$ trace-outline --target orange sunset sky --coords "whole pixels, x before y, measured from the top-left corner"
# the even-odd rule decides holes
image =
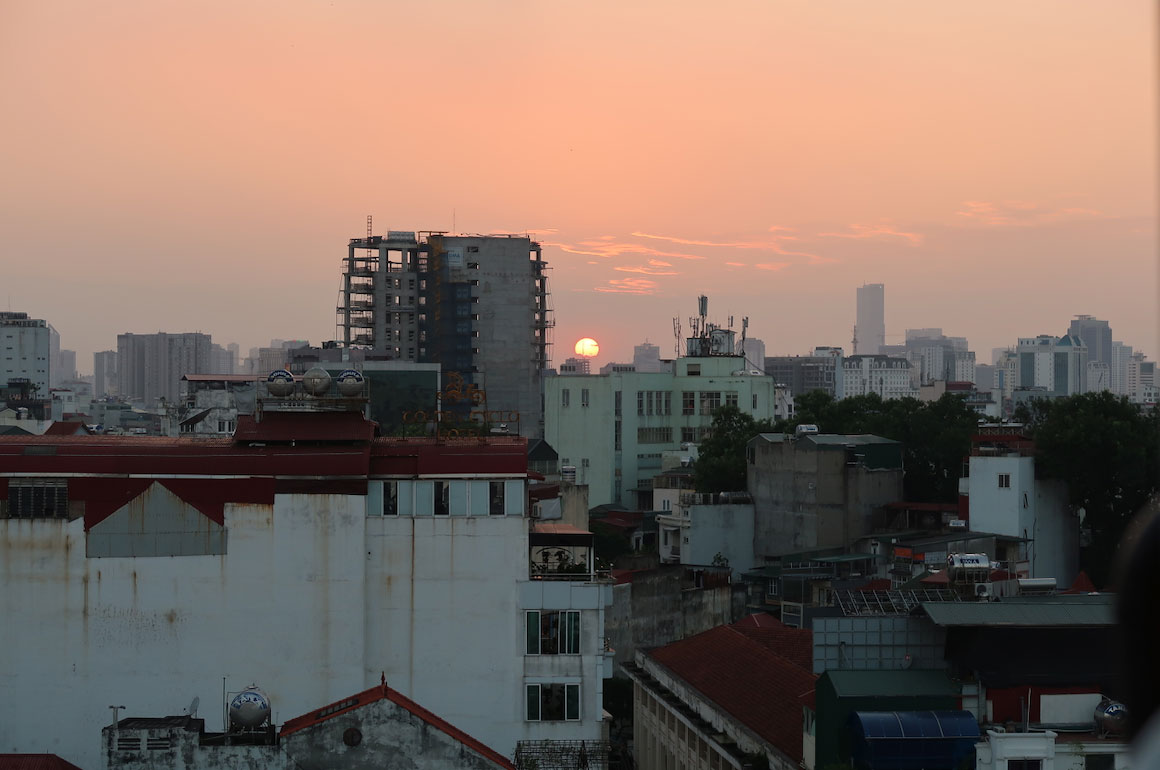
[[[238,2],[0,0],[0,302],[53,322],[83,372],[92,372],[92,351],[115,348],[117,332],[204,331],[244,349],[278,338],[332,339],[341,257],[373,213],[376,229],[535,232],[551,265],[557,364],[584,335],[600,341],[598,362],[631,359],[632,345],[647,338],[672,355],[674,315],[687,327],[699,293],[709,294],[711,318],[745,317],[770,354],[806,352],[813,345],[850,345],[856,285],[886,283],[888,343],[911,327],[942,326],[947,334],[967,336],[981,363],[1020,336],[1064,333],[1072,315],[1086,312],[1111,321],[1115,338],[1157,355],[1156,12],[1144,0],[903,1],[591,2]]]

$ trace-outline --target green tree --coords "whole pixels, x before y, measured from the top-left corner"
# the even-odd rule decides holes
[[[745,490],[747,486],[747,472],[745,450],[747,442],[760,433],[774,430],[774,426],[768,420],[756,421],[749,415],[734,406],[722,406],[715,411],[709,434],[698,446],[698,457],[694,467],[694,481],[697,491],[708,493]]]
[[[952,502],[957,498],[962,462],[970,448],[970,438],[979,423],[979,415],[967,406],[962,398],[953,394],[945,394],[936,402],[923,402],[913,398],[883,400],[878,394],[851,397],[838,401],[823,391],[812,391],[796,400],[795,419],[783,426],[790,432],[799,424],[816,424],[823,433],[846,434],[873,434],[903,443],[904,493],[906,500],[913,502]]]
[[[1145,413],[1126,399],[1105,391],[1055,399],[1039,399],[1017,407],[1015,419],[1025,423],[1036,444],[1036,474],[1042,477],[1064,480],[1067,484],[1070,507],[1078,514],[1082,511],[1084,528],[1090,533],[1081,555],[1081,565],[1097,585],[1106,585],[1115,559],[1118,545],[1132,516],[1143,507],[1160,486],[1160,414],[1155,410]]]

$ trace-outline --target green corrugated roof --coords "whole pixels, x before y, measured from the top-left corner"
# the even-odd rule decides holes
[[[1052,597],[1045,601],[987,602],[923,603],[922,608],[934,623],[940,626],[986,626],[1041,627],[1109,626],[1116,624],[1115,609],[1112,598],[1109,594],[1105,601],[1084,600],[1074,601]]]
[[[808,440],[820,445],[838,445],[842,446],[851,445],[896,444],[900,442],[870,434],[832,434],[819,433],[815,434],[803,434],[800,438]]]
[[[819,556],[813,557],[814,561],[826,563],[840,563],[857,561],[862,560],[885,560],[886,556],[867,553],[849,553],[840,555],[826,556]]]
[[[823,674],[829,678],[838,697],[861,697],[956,696],[960,694],[960,688],[958,684],[950,680],[942,670],[840,670],[830,669]]]

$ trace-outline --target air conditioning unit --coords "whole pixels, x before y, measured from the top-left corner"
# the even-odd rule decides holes
[[[974,586],[974,593],[977,598],[984,599],[988,599],[992,597],[993,593],[993,587],[991,583],[976,583]]]

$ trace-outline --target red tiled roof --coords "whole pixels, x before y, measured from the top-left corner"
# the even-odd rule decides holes
[[[751,639],[783,657],[808,672],[812,672],[813,661],[812,654],[812,630],[789,627],[768,613],[757,613],[738,622],[732,626]]]
[[[720,626],[687,639],[650,651],[649,656],[792,759],[800,762],[802,758],[802,707],[815,687],[816,676],[751,636],[770,630],[746,626]]]
[[[0,754],[0,770],[82,770],[78,767],[54,754]]]
[[[503,768],[507,770],[515,770],[515,766],[507,758],[388,686],[384,684],[369,689],[343,700],[330,704],[310,713],[289,720],[283,724],[279,735],[283,737],[378,701],[385,699],[415,715],[427,724],[437,729]],[[0,770],[7,770],[1,766]]]
[[[82,422],[72,421],[55,421],[48,427],[42,435],[51,436],[87,435],[91,433]]]
[[[330,441],[369,441],[374,437],[375,423],[368,421],[359,412],[324,412],[310,413],[266,412],[259,421],[250,415],[239,415],[234,436],[234,441],[265,441],[280,442],[303,441],[309,442]]]

